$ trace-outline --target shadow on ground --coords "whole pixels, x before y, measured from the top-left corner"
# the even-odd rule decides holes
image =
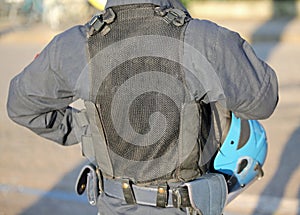
[[[300,132],[300,127],[298,127],[293,133],[283,149],[279,164],[280,164],[275,174],[260,195],[263,197],[268,196],[277,197],[272,200],[272,204],[270,201],[270,205],[265,205],[269,203],[264,202],[264,198],[260,198],[260,200],[253,213],[253,215],[264,214],[264,207],[268,207],[272,206],[272,211],[276,211],[279,207],[281,201],[284,196],[286,185],[288,185],[291,178],[294,172],[299,168],[300,164],[299,148]],[[300,197],[300,190],[298,185],[294,188],[298,189],[298,200]],[[300,210],[300,204],[298,207],[298,214],[300,213],[299,208]]]
[[[262,25],[253,33],[252,38],[253,44],[258,47],[262,43],[269,44],[261,47],[259,54],[262,59],[268,60],[274,49],[280,42],[283,34],[286,28],[292,20],[293,21],[297,16],[297,9],[296,0],[289,0],[283,1],[277,0],[273,0],[273,14],[270,20],[269,20]],[[263,207],[266,207],[266,202],[262,201],[264,196],[276,196],[276,202],[272,202],[273,212],[280,206],[280,203],[284,195],[285,188],[288,183],[290,178],[297,169],[300,163],[299,150],[298,144],[300,137],[300,127],[296,129],[286,144],[281,156],[278,169],[270,182],[265,188],[260,195],[261,197],[252,215],[262,214]],[[272,32],[273,37],[270,38],[270,32]],[[299,191],[298,200],[300,197],[300,189]],[[264,35],[266,31],[269,35]],[[300,212],[298,210],[298,215]]]
[[[251,38],[251,40],[254,46],[258,46],[263,43],[266,43],[270,44],[259,49],[259,54],[262,59],[267,60],[271,54],[273,50],[280,42],[283,34],[286,28],[292,20],[296,18],[298,14],[297,9],[296,0],[288,0],[284,1],[278,0],[273,0],[273,13],[271,18],[256,29]]]
[[[81,196],[76,195],[74,187],[77,178],[82,166],[86,163],[83,163],[77,167],[63,177],[57,185],[56,185],[50,190],[44,193],[42,196],[36,203],[20,213],[20,215],[51,215],[55,214],[60,215],[72,215],[93,214],[97,214],[96,208],[89,205],[87,199],[85,195]],[[30,193],[37,194],[41,191],[34,191],[36,192],[31,191]]]

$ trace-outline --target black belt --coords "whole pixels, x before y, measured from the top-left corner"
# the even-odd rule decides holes
[[[109,196],[124,200],[129,204],[138,204],[151,206],[164,207],[173,207],[177,208],[184,207],[191,207],[191,205],[187,187],[183,187],[169,188],[166,184],[162,185],[158,185],[157,187],[144,187],[133,184],[128,180],[115,180],[111,179],[103,178],[102,182],[104,192]]]
[[[191,207],[191,205],[187,187],[178,185],[169,187],[166,183],[156,186],[149,187],[137,186],[127,179],[120,180],[116,179],[109,179],[102,176],[101,172],[97,169],[92,164],[88,164],[83,167],[79,176],[76,183],[76,190],[79,195],[83,194],[86,189],[89,203],[95,206],[99,192],[104,192],[109,196],[124,200],[129,204],[138,204],[151,206],[164,207],[173,207],[177,208],[184,207]]]

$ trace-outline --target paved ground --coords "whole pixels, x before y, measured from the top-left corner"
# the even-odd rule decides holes
[[[66,148],[56,145],[33,134],[27,130],[11,122],[7,117],[5,108],[9,83],[10,79],[24,68],[57,32],[51,32],[46,26],[38,25],[32,27],[11,29],[9,23],[0,23],[0,63],[1,67],[0,94],[0,215],[13,215],[18,214],[39,215],[62,214],[66,215],[87,214],[96,214],[95,209],[86,204],[85,197],[81,198],[75,195],[73,189],[77,174],[84,161],[81,156],[79,145]],[[249,215],[272,214],[293,215],[300,214],[300,190],[299,186],[300,176],[300,95],[300,19],[286,19],[279,21],[267,21],[245,20],[241,21],[223,20],[216,20],[220,24],[239,32],[252,43],[259,56],[266,60],[276,70],[280,83],[280,103],[274,115],[269,119],[262,122],[268,133],[269,143],[269,154],[265,166],[265,175],[264,179],[256,183],[229,205],[226,210],[225,215]]]

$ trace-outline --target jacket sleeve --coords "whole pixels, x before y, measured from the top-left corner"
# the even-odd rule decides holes
[[[202,55],[206,58],[210,69],[206,69],[202,76],[214,77],[206,79],[211,83],[205,85],[219,85],[218,92],[216,87],[205,91],[201,96],[208,94],[210,98],[209,102],[214,102],[221,99],[221,104],[233,112],[239,117],[246,119],[263,119],[267,118],[273,113],[278,101],[278,85],[276,75],[272,68],[263,61],[259,59],[250,45],[237,33],[219,26],[212,22],[199,20],[192,20],[187,29],[186,35],[188,43],[192,45]],[[202,62],[198,67],[203,68]],[[193,65],[197,65],[198,62],[193,62]]]
[[[241,38],[239,34],[222,27],[219,27],[215,49],[215,60],[216,64],[214,66],[215,70],[219,76],[224,90],[228,109],[232,110],[237,116],[247,119],[264,119],[269,117],[273,112],[278,102],[278,83],[276,75],[272,68],[265,62],[258,57],[248,42]]]
[[[77,98],[72,79],[67,78],[67,73],[73,72],[73,79],[76,79],[77,73],[80,73],[75,70],[77,64],[82,63],[82,59],[78,60],[78,58],[83,58],[79,55],[67,56],[71,48],[68,51],[65,46],[69,46],[68,37],[69,32],[55,37],[39,55],[36,59],[32,62],[19,74],[11,80],[7,104],[7,110],[10,118],[17,123],[28,128],[37,134],[43,137],[54,141],[63,145],[71,145],[78,142],[74,130],[73,114],[78,111],[68,106]],[[66,58],[72,64],[73,63],[72,67],[64,66]],[[76,53],[76,46],[71,49]],[[79,71],[80,66],[77,66]]]

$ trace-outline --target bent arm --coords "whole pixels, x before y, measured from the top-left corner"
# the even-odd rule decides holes
[[[246,119],[263,119],[267,118],[273,113],[278,101],[278,86],[276,74],[266,63],[258,58],[252,48],[238,33],[234,32],[208,21],[192,20],[186,31],[186,42],[191,45],[206,59],[208,63],[199,62],[194,56],[188,56],[188,60],[195,70],[201,73],[201,79],[206,78],[204,92],[199,95],[200,90],[194,90],[199,98],[204,98],[204,102],[213,102],[220,101],[226,109],[233,111],[239,117]],[[195,86],[197,84],[191,83]]]
[[[75,56],[68,56],[68,52],[72,50],[76,52],[76,45],[71,46],[57,36],[48,45],[39,55],[36,59],[32,62],[19,74],[11,80],[7,104],[8,115],[12,120],[21,125],[28,128],[37,134],[43,137],[54,141],[63,145],[70,145],[78,143],[74,129],[74,118],[73,114],[78,111],[68,106],[76,99],[74,85],[74,80],[82,70],[75,64],[83,64],[84,57],[79,54]],[[63,65],[66,61],[70,61],[68,67]],[[74,34],[75,30],[70,33],[67,34]],[[67,51],[65,46],[70,47]],[[80,60],[76,59],[80,57]],[[77,48],[82,48],[82,46]]]
[[[278,84],[276,75],[272,68],[266,63],[257,57],[251,46],[238,34],[221,27],[220,26],[217,41],[216,52],[216,70],[221,78],[222,86],[223,84],[228,109],[232,110],[239,117],[247,119],[264,119],[269,117],[273,113],[278,101]]]

